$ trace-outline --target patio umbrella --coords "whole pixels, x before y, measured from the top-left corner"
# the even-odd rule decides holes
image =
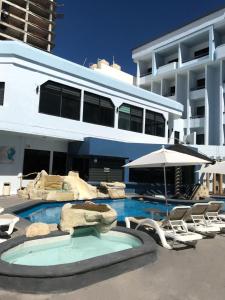
[[[221,161],[223,162],[217,162],[216,164],[208,166],[200,170],[200,172],[205,173],[220,174],[225,174],[225,161]]]
[[[137,159],[125,165],[124,166],[124,167],[135,168],[143,168],[162,167],[164,172],[164,180],[165,196],[167,208],[167,215],[168,213],[167,193],[166,178],[166,167],[184,166],[199,165],[211,163],[210,161],[202,159],[198,157],[175,151],[166,149],[162,145],[162,149],[152,152]]]

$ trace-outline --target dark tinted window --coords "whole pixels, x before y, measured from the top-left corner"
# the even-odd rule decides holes
[[[29,149],[25,149],[24,154],[23,171],[23,175],[25,175],[36,172],[40,172],[41,170],[45,170],[48,174],[49,170],[50,156],[50,151],[38,150]],[[32,175],[28,177],[25,178],[28,179],[35,178],[36,176],[37,175]]]
[[[63,85],[49,81],[42,85],[40,95],[39,112],[55,116],[58,116],[71,119],[78,120],[80,119],[80,104],[81,92],[80,90]]]
[[[202,79],[198,79],[196,83],[197,87],[197,88],[202,89],[200,88],[205,88],[205,78],[200,78]]]
[[[145,129],[145,133],[151,135],[159,136],[164,137],[165,135],[165,119],[163,115],[162,114],[147,110],[146,110]]]
[[[55,175],[66,175],[67,167],[67,153],[61,152],[55,152],[53,153],[53,157],[52,174]]]
[[[199,57],[207,56],[209,53],[209,48],[207,47],[205,48],[204,48],[194,52],[195,59],[196,58],[201,58]]]
[[[128,104],[122,104],[119,109],[119,119],[118,128],[121,129],[137,132],[142,132],[143,124],[143,109],[138,107],[132,106]]]
[[[5,83],[4,82],[0,82],[0,105],[3,105],[4,101],[4,95],[5,87]]]
[[[196,108],[196,112],[197,116],[202,117],[206,116],[205,115],[205,106],[200,106]]]
[[[197,134],[196,137],[196,144],[200,145],[203,144],[204,144],[204,134]]]
[[[112,102],[109,98],[104,97],[94,94],[86,92],[84,94],[84,102],[83,117],[83,121],[86,122],[105,126],[114,127],[114,120],[115,110],[114,106]]]

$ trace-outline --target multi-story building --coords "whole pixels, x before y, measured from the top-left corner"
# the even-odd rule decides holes
[[[19,40],[44,50],[49,51],[53,50],[54,44],[54,31],[56,12],[56,0],[0,0],[0,40]]]
[[[4,182],[10,182],[14,193],[19,186],[19,180],[16,176],[20,173],[26,174],[44,169],[51,174],[64,174],[69,170],[78,170],[82,178],[91,181],[107,180],[104,168],[111,169],[110,180],[123,180],[127,182],[134,180],[129,175],[129,170],[124,170],[123,165],[130,160],[160,148],[162,144],[166,144],[168,139],[168,120],[179,119],[183,112],[183,104],[137,87],[132,84],[132,78],[119,70],[118,65],[107,66],[102,60],[92,70],[35,48],[21,42],[11,41],[2,41],[0,49],[0,192]],[[108,70],[106,75],[102,73],[104,69]],[[113,76],[110,76],[110,67],[112,72]]]
[[[225,9],[221,9],[197,20],[163,36],[138,47],[133,50],[132,56],[134,61],[137,65],[137,85],[142,88],[173,100],[184,105],[184,111],[181,119],[177,120],[173,119],[169,120],[169,126],[168,130],[169,142],[173,142],[179,140],[185,143],[196,144],[201,151],[209,155],[221,159],[225,157],[225,112]]]

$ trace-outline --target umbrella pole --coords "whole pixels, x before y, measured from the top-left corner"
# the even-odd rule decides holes
[[[164,181],[165,195],[166,207],[166,211],[168,217],[168,208],[167,193],[167,188],[166,173],[166,168],[165,163],[163,168],[164,170]]]

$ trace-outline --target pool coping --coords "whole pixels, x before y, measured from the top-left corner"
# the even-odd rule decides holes
[[[155,241],[147,234],[141,231],[120,227],[116,227],[112,230],[115,231],[129,234],[137,238],[142,241],[143,245],[139,247],[125,250],[88,259],[79,262],[57,265],[59,266],[28,266],[12,264],[6,262],[1,259],[1,255],[6,251],[18,245],[28,241],[60,236],[65,235],[69,235],[62,232],[56,231],[46,236],[40,236],[33,238],[28,238],[24,236],[20,236],[9,240],[1,244],[0,249],[0,287],[9,290],[30,293],[60,292],[74,290],[106,279],[143,266],[149,263],[154,263],[157,259],[157,246]]]

